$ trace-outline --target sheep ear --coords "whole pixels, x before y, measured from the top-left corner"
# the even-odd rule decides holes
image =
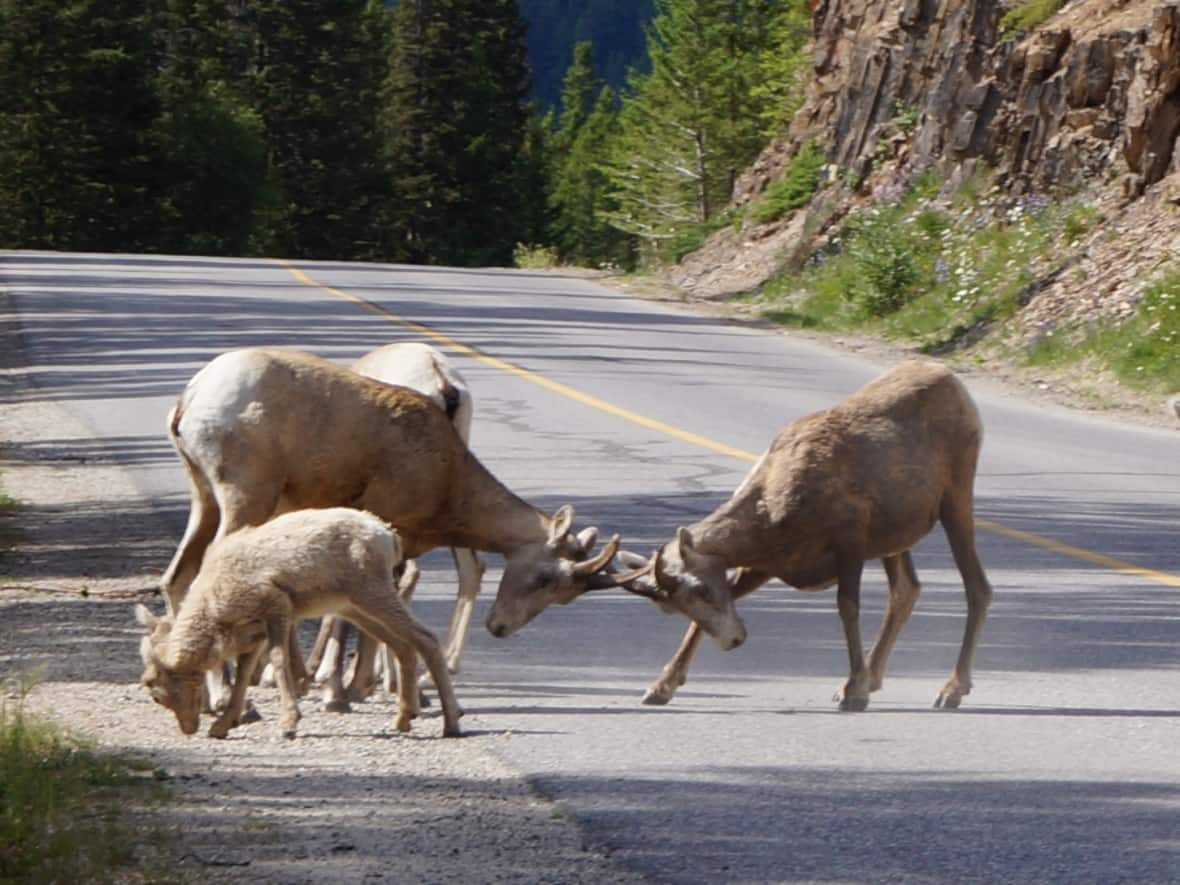
[[[142,604],[137,604],[134,609],[136,620],[150,632],[154,630],[160,619],[153,614],[147,607]]]
[[[152,646],[150,636],[145,635],[141,638],[140,645],[140,651],[142,662],[145,668],[151,664],[152,660]]]
[[[588,553],[593,548],[598,536],[598,531],[596,527],[589,527],[578,533],[577,538],[579,544],[583,550]]]
[[[687,528],[682,526],[677,529],[677,542],[679,550],[681,554],[690,553],[694,550],[693,542],[690,534]]]
[[[553,516],[549,530],[549,540],[550,544],[557,544],[562,540],[569,530],[572,524],[574,514],[573,507],[567,504],[560,507]]]

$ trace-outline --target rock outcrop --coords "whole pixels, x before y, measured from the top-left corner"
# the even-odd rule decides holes
[[[1170,250],[1179,230],[1170,235],[1180,171],[1175,142],[1180,134],[1180,3],[1155,0],[1074,0],[1029,34],[1000,33],[1005,5],[991,0],[816,0],[814,16],[814,79],[807,102],[783,137],[771,144],[739,180],[733,197],[737,205],[755,200],[806,140],[818,139],[840,176],[825,199],[800,212],[806,216],[726,234],[680,264],[674,281],[704,296],[752,290],[782,266],[807,256],[811,237],[855,203],[880,196],[915,171],[939,163],[949,175],[982,162],[995,169],[1000,183],[1013,194],[1091,188],[1096,199],[1119,213],[1146,199],[1136,214],[1150,216]],[[1136,271],[1129,271],[1107,288],[1119,289]],[[1160,254],[1144,258],[1159,263]]]

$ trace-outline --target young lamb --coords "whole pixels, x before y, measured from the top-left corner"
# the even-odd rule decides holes
[[[415,683],[416,653],[421,655],[435,680],[444,715],[444,736],[458,736],[460,712],[442,651],[434,635],[408,612],[398,596],[391,575],[403,557],[398,535],[374,514],[348,508],[291,511],[259,526],[239,529],[209,546],[200,571],[176,613],[158,619],[140,604],[135,613],[148,632],[140,644],[145,669],[141,680],[156,701],[174,711],[182,733],[191,734],[198,730],[204,673],[235,657],[237,673],[227,707],[210,728],[210,737],[222,738],[239,723],[249,677],[266,649],[277,677],[281,700],[280,731],[284,737],[293,737],[300,715],[297,703],[298,690],[288,654],[289,631],[296,620],[334,613],[348,619],[395,650],[399,677],[397,731],[408,731],[419,707]]]

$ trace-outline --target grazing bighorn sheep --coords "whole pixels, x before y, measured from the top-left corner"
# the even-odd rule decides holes
[[[399,342],[381,347],[362,356],[351,365],[352,371],[384,383],[408,387],[428,397],[447,414],[463,442],[469,443],[473,406],[471,395],[464,379],[442,352],[421,342]],[[344,651],[347,640],[348,623],[330,616],[325,618],[307,666],[324,685],[324,706],[329,710],[348,711],[350,698],[357,701],[367,695],[372,685],[375,643],[363,632],[358,639],[356,657],[348,691],[343,688]],[[445,651],[449,673],[457,673],[484,567],[474,550],[457,547],[451,550],[458,575],[458,595],[451,619]],[[415,586],[418,570],[412,559],[405,562],[406,573],[400,582],[403,600],[408,602]],[[389,661],[385,659],[387,688],[390,683]],[[422,680],[430,681],[428,672]]]
[[[160,583],[171,613],[176,612],[209,544],[246,525],[259,525],[288,510],[345,506],[371,511],[398,530],[406,558],[414,558],[437,546],[461,547],[503,554],[507,559],[488,626],[495,635],[505,635],[492,620],[501,604],[509,604],[520,625],[552,603],[567,603],[588,590],[617,585],[601,573],[618,549],[618,537],[612,538],[597,555],[590,556],[597,534],[592,527],[575,536],[570,531],[574,509],[565,504],[551,517],[529,505],[500,483],[472,454],[445,413],[417,391],[377,382],[308,353],[257,348],[231,351],[214,359],[192,378],[169,415],[169,434],[187,470],[191,488],[191,508],[186,532]]]
[[[398,731],[406,732],[419,709],[415,681],[416,653],[422,656],[435,679],[444,714],[444,736],[458,735],[460,715],[441,650],[433,634],[411,616],[393,587],[393,573],[403,555],[396,534],[377,517],[348,507],[288,512],[258,527],[245,527],[213,543],[206,552],[200,572],[176,612],[160,619],[140,604],[135,613],[148,632],[140,646],[145,668],[142,680],[155,701],[174,711],[182,733],[191,734],[198,730],[203,674],[233,657],[238,662],[237,674],[228,704],[208,734],[221,739],[240,722],[249,678],[264,650],[268,650],[282,700],[279,727],[284,737],[294,737],[299,717],[298,692],[287,648],[294,623],[300,619],[334,613],[351,620],[395,650],[399,672]]]
[[[703,628],[725,649],[741,644],[747,633],[733,602],[776,577],[799,590],[819,590],[837,583],[837,603],[850,659],[850,676],[838,696],[841,710],[865,710],[870,692],[881,688],[890,651],[921,590],[908,550],[941,520],[966,589],[967,619],[963,643],[953,672],[934,704],[954,709],[971,689],[971,662],[992,593],[974,543],[973,486],[982,434],[978,412],[963,385],[942,365],[924,360],[901,364],[832,408],[787,424],[728,501],[694,525],[684,528],[648,560],[625,551],[619,556],[629,566],[644,564],[645,575],[627,580],[626,588],[693,619],[678,651],[643,698],[646,704],[666,704],[684,681]],[[861,574],[866,560],[881,558],[890,588],[884,619],[866,668],[858,623]]]

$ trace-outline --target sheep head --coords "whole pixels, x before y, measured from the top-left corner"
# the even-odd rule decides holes
[[[265,639],[265,627],[257,621],[235,626],[224,636],[211,636],[208,643],[197,649],[179,650],[173,640],[174,616],[156,617],[144,605],[136,605],[136,618],[146,631],[140,642],[140,651],[144,669],[140,682],[148,689],[153,701],[173,711],[182,734],[191,735],[197,731],[204,694],[203,680],[206,671],[218,665],[229,656],[252,649]]]
[[[146,634],[141,638],[140,649],[144,670],[140,681],[148,690],[153,701],[171,710],[175,715],[182,734],[191,735],[197,731],[203,693],[203,671],[191,672],[180,672],[165,663],[173,621],[171,616],[159,618],[154,615],[143,605],[136,605],[136,619],[146,628]]]
[[[725,565],[721,558],[700,552],[696,549],[689,531],[681,526],[674,541],[660,547],[648,561],[626,550],[619,554],[623,564],[638,569],[632,575],[620,580],[620,585],[631,592],[652,600],[665,612],[678,612],[697,622],[725,650],[736,648],[746,640],[747,632],[744,624],[737,614]]]
[[[603,589],[618,585],[600,573],[610,564],[618,549],[619,537],[614,535],[597,554],[591,556],[597,537],[597,528],[590,527],[575,535],[571,531],[574,510],[568,505],[563,505],[550,521],[547,540],[517,547],[507,558],[495,601],[486,620],[487,629],[496,637],[504,638],[517,631],[551,604],[568,604],[589,590]]]

